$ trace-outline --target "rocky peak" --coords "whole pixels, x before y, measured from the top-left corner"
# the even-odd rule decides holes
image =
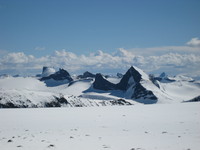
[[[87,71],[82,74],[84,75],[79,75],[78,78],[88,78],[88,77],[92,78],[96,77],[94,76],[96,75],[91,73]]]
[[[112,90],[116,89],[116,85],[108,81],[99,73],[97,75],[96,73],[94,84],[93,82],[93,87],[96,89],[108,91],[106,90]]]
[[[55,72],[55,73],[50,75],[46,77],[41,78],[41,80],[46,80],[50,79],[59,80],[66,80],[67,78],[68,81],[72,81],[73,80],[70,75],[66,70],[60,68],[59,71]]]
[[[131,66],[130,68],[125,74],[118,84],[114,84],[108,81],[100,74],[96,74],[95,81],[92,86],[96,89],[103,90],[121,90],[128,94],[129,95],[128,97],[137,101],[144,103],[155,103],[157,102],[157,98],[152,91],[147,89],[145,85],[140,81],[143,80],[148,80],[146,81],[151,82],[149,79],[148,75],[139,69],[138,69],[135,67]],[[149,84],[151,84],[150,82]]]
[[[130,68],[125,74],[121,80],[117,85],[118,88],[122,90],[127,90],[128,86],[129,88],[129,83],[131,79],[131,77],[133,81],[131,82],[139,83],[141,79],[141,75],[142,76],[132,65]]]

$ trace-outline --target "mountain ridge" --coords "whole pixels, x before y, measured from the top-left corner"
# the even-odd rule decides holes
[[[167,103],[180,103],[186,101],[198,101],[192,98],[198,97],[200,92],[200,82],[195,81],[190,78],[182,76],[178,76],[172,77],[167,76],[171,81],[164,79],[158,81],[155,76],[150,76],[145,73],[140,69],[132,66],[125,74],[120,77],[118,76],[105,76],[101,74],[96,74],[95,77],[88,77],[79,79],[75,76],[71,76],[66,70],[62,69],[44,78],[32,77],[24,77],[16,76],[18,77],[6,76],[0,78],[0,107],[62,107],[80,107],[118,105],[123,105],[143,103],[144,104]],[[66,101],[63,101],[65,97]],[[45,80],[40,80],[43,78]],[[68,80],[68,76],[70,79]]]

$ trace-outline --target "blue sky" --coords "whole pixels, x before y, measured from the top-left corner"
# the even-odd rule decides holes
[[[163,55],[173,51],[181,54],[190,54],[199,55],[199,49],[185,50],[188,42],[196,37],[199,43],[200,33],[200,0],[194,0],[121,0],[48,0],[0,0],[0,53],[5,60],[10,53],[15,54],[19,57],[19,52],[23,54],[27,57],[31,55],[38,58],[55,55],[56,51],[62,52],[63,50],[74,54],[78,56],[84,55],[88,57],[92,54],[96,53],[100,50],[113,56],[120,47],[133,53],[141,55],[149,55],[156,56],[161,53]],[[0,62],[0,72],[5,73],[8,68],[4,67],[9,63]],[[162,50],[170,46],[177,50]],[[151,48],[158,48],[163,47],[159,50],[151,51]],[[184,47],[181,53],[180,47]]]

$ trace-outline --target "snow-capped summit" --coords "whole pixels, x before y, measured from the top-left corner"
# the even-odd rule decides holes
[[[157,88],[149,79],[148,75],[138,68],[136,67],[131,66],[130,68],[125,74],[121,80],[116,86],[118,87],[118,89],[126,91],[126,95],[127,97],[143,103],[153,103],[157,102],[157,98],[151,90],[153,90],[148,88],[149,84],[152,88],[153,87]]]
[[[73,80],[70,75],[66,70],[60,68],[59,71],[55,72],[55,73],[50,75],[46,77],[42,77],[40,80],[45,82],[47,86],[56,86],[68,83],[72,81],[73,81]]]
[[[59,71],[55,72],[55,73],[50,75],[46,77],[41,78],[42,82],[44,80],[52,79],[57,80],[66,80],[67,78],[68,81],[72,81],[73,80],[70,75],[66,70],[60,68]]]
[[[141,79],[142,75],[132,66],[130,68],[125,74],[121,80],[117,85],[118,88],[122,90],[127,90],[131,84],[134,84],[139,83],[142,78]]]
[[[157,102],[157,98],[152,91],[147,87],[153,87],[157,88],[149,79],[148,75],[146,74],[141,70],[136,67],[131,66],[130,68],[125,74],[122,78],[119,83],[115,84],[110,82],[104,78],[103,77],[101,74],[97,74],[95,78],[95,80],[93,84],[93,88],[106,91],[111,90],[121,90],[125,92],[125,97],[131,99],[135,99],[133,100],[139,101],[143,103],[155,103]]]
[[[186,102],[199,101],[200,86],[199,82],[195,81],[191,78],[183,76],[178,76],[172,77],[168,76],[165,78],[158,81],[159,77],[155,77],[154,75],[148,75],[137,67],[132,66],[123,76],[121,79],[115,76],[108,76],[107,78],[100,73],[95,76],[95,79],[90,77],[88,79],[86,76],[91,75],[87,72],[83,74],[86,78],[74,78],[74,82],[70,74],[66,70],[62,69],[46,77],[42,77],[39,81],[36,77],[20,77],[16,78],[12,77],[6,77],[0,78],[0,107],[12,108],[17,107],[57,107],[94,106],[103,106],[119,104],[127,105],[129,103],[124,103],[120,98],[131,103],[136,104],[137,102],[146,104],[163,103],[175,103]],[[52,70],[48,68],[43,68],[44,72],[50,70]]]
[[[50,75],[55,73],[56,72],[54,68],[50,67],[48,67],[44,66],[43,69],[42,73],[42,77],[46,77],[50,76]]]

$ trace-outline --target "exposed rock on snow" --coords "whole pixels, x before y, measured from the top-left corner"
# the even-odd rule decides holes
[[[40,80],[45,82],[47,86],[56,86],[68,83],[72,81],[73,81],[73,80],[70,75],[67,71],[63,69],[59,69],[59,71],[55,72],[56,73],[50,75],[46,77],[42,77]]]
[[[95,89],[104,90],[119,90],[126,91],[130,98],[136,100],[136,101],[138,100],[143,103],[155,103],[157,102],[157,98],[152,91],[147,89],[142,82],[144,81],[142,80],[148,80],[150,84],[154,85],[153,84],[148,78],[148,75],[147,75],[142,71],[137,68],[131,67],[125,74],[119,83],[115,84],[112,83],[106,80],[101,74],[97,74],[95,80],[93,84],[93,86]]]
[[[117,89],[116,85],[108,81],[99,73],[97,74],[96,75],[95,80],[93,84],[93,87],[96,89],[103,90],[107,90],[105,91],[110,90],[116,90]]]
[[[119,73],[117,73],[117,77],[120,78],[124,77],[123,76],[123,74]]]
[[[180,103],[184,101],[192,102],[193,101],[199,101],[200,86],[199,82],[195,81],[192,79],[184,76],[168,77],[159,81],[153,75],[151,76],[148,75],[141,70],[135,67],[131,67],[124,75],[121,79],[115,76],[110,76],[107,78],[100,74],[95,75],[95,82],[93,77],[88,77],[89,73],[84,74],[85,79],[80,79],[74,78],[73,82],[69,73],[65,70],[61,69],[57,72],[46,77],[44,77],[40,80],[34,77],[19,77],[15,78],[10,76],[0,78],[0,107],[7,108],[14,107],[18,108],[37,107],[78,107],[101,106],[123,105],[136,104],[137,102],[146,104],[161,103]],[[168,80],[167,79],[173,80],[173,82]]]
[[[80,75],[77,77],[82,79],[85,78],[94,78],[95,76],[96,75],[91,73],[87,71],[82,74],[84,75]]]
[[[199,102],[200,100],[200,96],[198,96],[190,100],[186,101],[183,102]]]
[[[46,77],[41,78],[41,81],[48,80],[48,79],[61,80],[66,80],[67,78],[68,81],[72,81],[73,80],[70,75],[66,70],[60,68],[59,71],[55,72],[55,73],[50,75]]]

